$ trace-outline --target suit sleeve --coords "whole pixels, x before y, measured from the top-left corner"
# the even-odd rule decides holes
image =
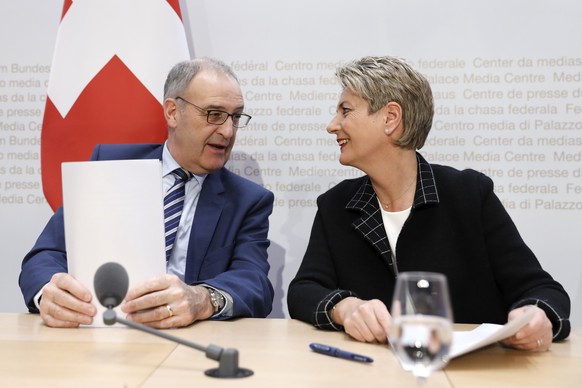
[[[261,189],[260,194],[254,194],[254,200],[250,201],[246,200],[238,202],[233,213],[240,215],[228,216],[229,211],[223,212],[215,236],[223,236],[217,247],[209,250],[204,259],[204,263],[198,278],[193,284],[204,283],[229,293],[233,299],[233,310],[232,317],[253,317],[260,318],[265,317],[271,312],[274,295],[273,287],[268,277],[269,268],[267,248],[270,244],[268,237],[269,222],[268,220],[273,208],[274,195],[269,191]],[[243,202],[248,202],[244,211],[240,208]],[[220,317],[217,319],[226,319],[231,317]]]
[[[27,307],[30,312],[37,313],[39,312],[33,300],[34,296],[40,291],[42,287],[50,281],[53,275],[57,273],[68,272],[64,226],[64,210],[61,206],[50,219],[45,228],[41,233],[34,246],[27,254],[24,258],[21,267],[21,272],[19,278],[19,284]],[[100,146],[96,145],[91,160],[99,160]]]
[[[329,308],[347,296],[355,296],[356,294],[348,290],[339,290],[337,276],[334,270],[335,266],[329,246],[330,241],[327,237],[324,219],[321,209],[318,209],[313,224],[306,252],[296,275],[290,284],[287,299],[290,317],[301,320],[312,324],[319,328],[337,330],[342,329],[333,325],[328,315]],[[322,196],[318,200],[318,206],[321,205]]]
[[[51,218],[31,250],[25,257],[22,262],[21,271],[19,278],[19,284],[27,307],[30,312],[37,313],[39,312],[34,303],[33,298],[44,285],[48,283],[54,274],[68,271],[65,244],[63,210],[61,206]]]
[[[480,174],[478,183],[483,199],[482,215],[486,242],[497,281],[511,310],[524,305],[536,305],[545,311],[553,326],[554,340],[564,339],[570,334],[570,323],[568,318],[570,313],[570,299],[563,287],[544,270],[535,255],[524,242],[511,218],[493,191],[493,184],[490,178]]]

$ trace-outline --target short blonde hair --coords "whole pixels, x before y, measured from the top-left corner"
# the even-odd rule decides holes
[[[342,87],[349,90],[364,99],[369,105],[369,112],[374,114],[390,102],[396,102],[401,106],[403,113],[403,136],[396,142],[399,146],[409,149],[420,149],[424,144],[432,125],[434,110],[432,90],[427,79],[403,59],[388,56],[376,57],[368,56],[343,65],[336,70],[336,74]]]

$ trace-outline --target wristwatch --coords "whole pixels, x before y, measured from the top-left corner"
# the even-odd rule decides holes
[[[210,301],[212,305],[214,308],[214,314],[215,314],[223,309],[226,303],[225,298],[221,293],[210,287],[205,287],[208,289],[210,296]]]

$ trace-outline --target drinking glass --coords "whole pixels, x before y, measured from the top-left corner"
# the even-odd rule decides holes
[[[390,344],[404,369],[411,372],[416,378],[419,384],[425,381],[432,371],[442,368],[448,361],[448,356],[452,341],[452,313],[446,277],[442,274],[427,272],[404,272],[398,276],[393,297],[391,312],[393,324],[389,337]]]

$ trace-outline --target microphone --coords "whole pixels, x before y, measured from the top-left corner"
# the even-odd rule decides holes
[[[238,378],[247,377],[253,375],[253,370],[238,367],[238,350],[230,348],[224,349],[216,345],[211,344],[206,347],[168,334],[145,325],[118,317],[114,309],[123,301],[127,292],[129,284],[129,280],[127,272],[123,266],[115,262],[108,262],[100,266],[96,272],[94,278],[94,287],[97,298],[102,305],[108,309],[103,314],[103,320],[106,325],[111,325],[118,323],[140,330],[201,351],[205,352],[207,358],[215,360],[219,362],[218,368],[213,368],[204,372],[207,376],[219,378]]]

